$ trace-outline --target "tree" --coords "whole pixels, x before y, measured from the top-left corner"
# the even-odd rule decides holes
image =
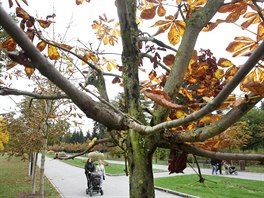
[[[264,114],[264,110],[256,108],[252,109],[247,113],[247,114],[243,116],[241,120],[242,120],[248,123],[249,127],[249,131],[251,132],[252,136],[252,137],[249,141],[244,148],[245,149],[256,149],[254,150],[263,149],[264,147],[264,141],[263,137],[264,131],[264,122],[263,118]]]
[[[24,50],[19,53],[9,55],[14,62],[24,65],[29,76],[36,69],[62,90],[87,117],[106,126],[111,133],[118,131],[126,131],[127,136],[126,143],[128,154],[130,193],[130,197],[155,197],[152,167],[152,160],[153,154],[158,147],[171,149],[174,169],[170,172],[182,172],[186,165],[187,153],[212,158],[231,159],[264,160],[264,155],[222,153],[202,150],[194,142],[201,142],[211,145],[210,149],[218,149],[220,144],[217,138],[214,142],[208,140],[219,135],[234,124],[263,98],[263,65],[262,61],[264,48],[263,19],[261,2],[245,0],[225,3],[221,0],[215,1],[211,0],[193,1],[176,0],[176,5],[172,11],[165,7],[167,1],[157,1],[115,0],[119,19],[117,25],[111,26],[114,20],[108,19],[106,15],[101,15],[98,20],[93,21],[92,28],[97,34],[99,42],[98,48],[88,47],[80,48],[55,41],[45,39],[33,24],[38,24],[43,28],[47,28],[53,22],[54,16],[49,15],[45,20],[34,18],[18,4],[17,15],[22,18],[20,24],[22,31],[0,7],[1,24],[11,37],[2,45],[11,52],[18,45]],[[237,36],[227,47],[227,51],[233,53],[234,58],[242,54],[249,58],[242,66],[238,67],[226,58],[215,59],[211,50],[203,49],[199,51],[195,50],[195,45],[201,31],[217,31],[223,23],[235,24],[242,22],[241,26],[244,30],[254,26],[256,35],[254,39],[244,36]],[[89,70],[79,67],[75,68],[84,76],[83,81],[75,85],[61,75],[58,69],[50,61],[59,61],[63,53],[74,56],[89,66]],[[124,111],[119,110],[109,103],[104,76],[111,75],[113,79],[113,83],[122,85],[124,89]],[[121,64],[117,64],[112,59],[108,59],[99,50],[102,44],[115,46],[121,33],[122,49]],[[151,110],[151,119],[149,123],[145,116],[140,98],[141,91],[156,104]],[[152,36],[142,30],[137,17],[146,20],[162,19],[153,22],[153,28],[158,27],[157,32]],[[145,59],[149,59],[153,65],[147,79],[141,81],[139,74],[146,66]],[[243,97],[238,98],[231,94],[239,84],[242,91],[246,93]],[[168,43],[157,39],[162,35],[167,32]],[[98,90],[99,96],[90,90],[88,85],[93,85]],[[47,46],[48,51],[47,58],[40,52]],[[38,39],[37,49],[32,42],[33,38]],[[115,72],[121,71],[121,75],[108,73],[116,68]],[[77,5],[83,4],[84,0],[76,0]],[[218,19],[223,12],[227,17]],[[12,92],[5,89],[5,94]],[[29,94],[24,91],[20,94]]]
[[[9,139],[9,133],[7,129],[7,121],[2,117],[0,117],[0,151],[4,150],[4,145],[8,143]]]

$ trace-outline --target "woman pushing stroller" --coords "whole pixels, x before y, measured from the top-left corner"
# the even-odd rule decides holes
[[[88,187],[90,187],[91,175],[94,171],[95,172],[96,169],[93,163],[91,158],[88,158],[85,165],[84,170],[85,168],[85,174],[87,179],[87,183]]]

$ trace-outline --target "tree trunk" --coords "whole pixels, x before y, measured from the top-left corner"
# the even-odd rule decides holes
[[[130,131],[128,141],[128,156],[129,170],[130,198],[155,198],[154,187],[153,175],[152,166],[152,158],[154,150],[154,144],[151,144],[150,138],[143,137],[133,131]]]
[[[36,176],[37,164],[38,152],[33,152],[32,158],[33,162],[32,179],[32,193],[35,194],[36,190]]]
[[[47,137],[46,135],[43,142],[43,146],[41,160],[40,176],[40,197],[43,198],[44,198],[44,179],[45,175],[44,177],[45,163],[45,154],[47,150]],[[47,125],[44,130],[46,130],[48,129],[46,129]],[[46,125],[45,123],[44,127]]]

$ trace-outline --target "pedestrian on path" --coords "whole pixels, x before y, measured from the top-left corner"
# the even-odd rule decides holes
[[[85,171],[85,173],[87,180],[87,186],[90,187],[90,181],[92,172],[96,172],[94,171],[96,170],[91,158],[88,158],[84,167]]]
[[[212,171],[212,175],[215,173],[217,176],[217,160],[215,159],[211,159]]]
[[[103,180],[105,180],[105,169],[104,164],[102,160],[100,160],[99,159],[98,164],[96,167],[96,172],[100,174],[101,177],[100,182],[100,187],[102,187]]]

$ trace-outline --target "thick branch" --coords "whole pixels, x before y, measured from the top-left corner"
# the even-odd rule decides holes
[[[228,153],[214,152],[201,149],[191,145],[185,144],[180,144],[179,147],[183,150],[188,152],[189,153],[199,156],[201,156],[209,158],[225,160],[249,160],[264,161],[264,155],[258,154],[248,154],[232,153]]]
[[[168,141],[177,142],[191,142],[204,141],[219,134],[227,129],[236,122],[251,109],[261,100],[261,97],[256,97],[258,98],[255,98],[250,101],[245,101],[241,104],[231,110],[218,121],[207,126],[200,128],[188,131],[178,132],[180,133],[175,133],[172,135],[169,134],[168,136],[170,140]]]
[[[44,95],[27,91],[26,91],[15,89],[10,88],[6,87],[0,86],[0,95],[15,95],[20,96],[22,95],[31,97],[37,99],[46,99],[50,100],[65,99],[69,99],[69,97],[68,96],[64,94],[54,95]]]

